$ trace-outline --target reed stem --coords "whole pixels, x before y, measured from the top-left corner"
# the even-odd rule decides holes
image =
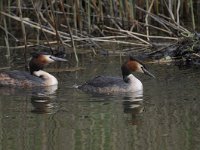
[[[87,13],[88,17],[87,15],[88,23],[87,21],[88,25],[88,33],[91,33],[91,15],[90,4],[90,0],[87,0]]]
[[[17,0],[18,7],[19,9],[19,13],[21,25],[23,35],[25,47],[24,50],[24,57],[25,65],[28,65],[27,64],[27,44],[26,31],[25,26],[23,20],[22,12],[21,7],[21,0]],[[27,66],[24,67],[26,68]]]
[[[8,32],[7,25],[5,17],[4,18],[3,20],[4,24],[5,38],[4,37],[7,49],[7,55],[6,53],[7,58],[10,58],[11,55],[9,54],[11,54],[10,51],[9,39]]]
[[[190,0],[191,13],[192,21],[193,30],[195,30],[196,29],[195,20],[193,6],[193,0]]]
[[[64,6],[63,8],[64,4],[63,0],[60,0],[61,6],[62,12],[63,10],[65,20],[66,20],[70,35],[72,45],[75,57],[77,64],[78,66],[79,60],[77,54],[76,47],[75,46],[73,37],[71,27],[69,23],[69,21],[66,14],[65,13]],[[64,45],[67,45],[64,43],[63,41]]]
[[[179,16],[180,4],[181,4],[180,0],[178,0],[177,9],[176,14],[177,12],[177,24],[179,29],[180,21],[180,17],[179,19],[180,14]]]
[[[152,7],[154,3],[154,0],[152,0],[151,4],[150,5],[149,7],[148,0],[146,0],[147,10],[148,13],[146,15],[145,20],[146,32],[147,36],[147,40],[150,41],[149,36],[149,27],[148,18],[149,14],[151,11]]]
[[[170,40],[172,39],[177,40],[182,37],[190,37],[192,34],[188,29],[182,26],[181,18],[184,14],[191,15],[192,26],[195,31],[197,24],[195,24],[196,18],[197,7],[194,7],[193,0],[189,0],[185,1],[181,0],[174,1],[170,0],[111,0],[67,0],[54,1],[50,0],[44,1],[35,0],[27,1],[17,0],[16,2],[8,0],[8,2],[0,1],[2,25],[1,23],[0,26],[5,32],[5,37],[7,50],[12,48],[9,38],[13,38],[17,41],[16,36],[14,32],[9,33],[10,29],[16,29],[12,26],[9,27],[9,19],[12,24],[13,19],[21,23],[20,27],[22,31],[24,44],[20,45],[24,48],[24,57],[25,57],[28,46],[41,45],[39,44],[47,45],[53,50],[51,47],[55,46],[72,47],[77,63],[78,59],[76,47],[81,45],[88,46],[93,49],[94,47],[101,49],[101,43],[104,42],[117,43],[131,45],[138,45],[140,47],[152,47],[151,40],[156,38]],[[38,32],[34,33],[31,33],[33,39],[28,40],[26,33],[29,27]],[[153,36],[151,35],[158,32],[159,36]],[[6,19],[6,24],[3,20],[4,16]],[[184,12],[183,9],[188,11]],[[19,48],[20,44],[16,47]]]

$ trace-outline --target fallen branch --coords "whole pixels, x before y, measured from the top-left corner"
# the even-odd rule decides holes
[[[177,40],[180,38],[172,37],[158,36],[149,36],[149,38],[160,39],[168,39],[173,40]],[[129,31],[133,34],[136,35],[146,38],[147,38],[147,35],[139,33]],[[118,30],[114,28],[108,27],[104,27],[111,30],[116,31],[117,34]]]

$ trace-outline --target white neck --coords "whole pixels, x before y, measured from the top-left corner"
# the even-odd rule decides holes
[[[38,77],[42,78],[44,81],[45,86],[48,86],[57,85],[58,83],[57,79],[52,75],[47,72],[43,71],[44,70],[40,70],[38,71],[34,71],[33,74]]]
[[[138,91],[143,90],[143,86],[140,80],[136,78],[133,74],[131,74],[126,77],[129,79],[129,85],[130,83],[129,88],[129,90],[132,91]]]

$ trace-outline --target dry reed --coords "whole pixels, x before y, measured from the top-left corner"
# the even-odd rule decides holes
[[[53,1],[49,0],[45,1],[34,0],[26,1],[17,0],[18,1],[10,0],[6,3],[1,1],[1,18],[7,19],[10,25],[13,21],[17,21],[21,23],[21,29],[23,37],[24,45],[19,45],[15,48],[23,47],[25,48],[24,55],[26,55],[26,49],[35,45],[47,45],[53,53],[52,45],[56,45],[66,47],[72,47],[77,63],[78,61],[77,51],[76,47],[80,45],[91,45],[97,49],[101,49],[103,45],[102,43],[113,43],[138,46],[143,47],[152,47],[151,41],[155,39],[175,40],[177,41],[180,37],[187,36],[191,36],[192,32],[185,28],[180,20],[186,3],[190,4],[189,6],[190,12],[186,11],[186,15],[190,15],[193,28],[196,29],[195,18],[197,10],[194,9],[192,0],[187,0],[183,1],[179,0],[177,2],[170,0],[142,0],[144,1],[136,0],[110,0],[106,1],[96,0],[75,0],[63,1],[65,0]],[[4,24],[0,25],[1,29],[5,31],[6,47],[13,48],[13,45],[9,45],[9,39],[17,36],[13,33],[8,31],[17,30],[20,28],[7,25],[4,20]],[[37,32],[27,38],[28,33],[30,29]],[[154,34],[159,32],[159,35]],[[36,41],[35,43],[31,41]]]

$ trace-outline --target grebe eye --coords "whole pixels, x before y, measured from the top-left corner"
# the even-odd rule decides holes
[[[144,69],[145,69],[144,66],[139,67],[141,68],[141,72],[144,73],[145,72]]]

